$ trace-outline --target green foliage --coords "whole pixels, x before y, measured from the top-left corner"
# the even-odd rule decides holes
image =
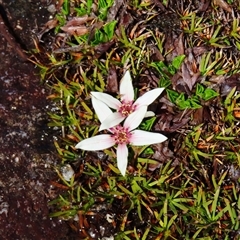
[[[238,109],[240,105],[238,102],[237,104],[239,97],[240,99],[240,92],[239,94],[236,90],[236,87],[234,87],[230,92],[223,103],[226,110],[226,116],[224,116],[224,120],[230,124],[232,126],[234,126],[235,122],[238,121],[235,117],[234,114],[234,109]]]
[[[213,98],[218,96],[219,94],[217,92],[210,88],[204,88],[204,86],[198,83],[196,89],[196,96],[197,96],[205,101],[207,101]]]
[[[142,123],[141,123],[139,128],[146,131],[150,131],[156,119],[156,117],[152,117],[152,118],[145,120],[144,119]]]
[[[184,93],[179,93],[175,91],[169,89],[165,90],[167,91],[167,95],[170,101],[178,106],[180,110],[189,109],[197,109],[202,107],[200,103],[201,103],[201,100],[207,101],[219,95],[217,92],[212,89],[208,88],[206,88],[202,85],[201,84],[197,84],[195,95],[194,95],[191,97],[186,98],[186,97]]]
[[[109,8],[113,5],[114,1],[112,0],[99,0],[97,4],[97,10],[98,14],[97,14],[99,19],[101,20],[105,20],[106,19]],[[94,3],[93,0],[87,0],[86,2],[84,1],[80,4],[79,5],[79,6],[75,8],[75,10],[79,16],[89,15],[91,13],[93,4]],[[67,1],[69,0],[65,0]]]
[[[60,31],[60,27],[64,26],[66,22],[66,17],[69,13],[70,9],[70,5],[69,0],[64,0],[63,3],[61,10],[62,11],[56,14],[56,19],[58,20],[58,24],[55,29],[55,33],[58,33]]]
[[[78,16],[80,16],[89,15],[91,12],[92,8],[93,0],[87,0],[86,2],[82,2],[79,6],[75,8],[75,10]]]
[[[188,108],[191,109],[196,109],[201,107],[201,105],[197,103],[199,103],[199,99],[195,96],[186,99],[184,92],[179,94],[178,92],[168,89],[167,90],[167,95],[170,101],[175,104],[179,107],[179,109],[183,110]]]
[[[159,83],[159,87],[165,87],[165,88],[171,85],[170,77],[174,75],[180,67],[183,62],[185,58],[185,55],[179,55],[173,59],[172,63],[166,65],[163,61],[157,62],[153,62],[149,65],[155,68],[159,73],[161,77],[160,78]]]
[[[113,37],[115,28],[117,21],[113,21],[104,25],[102,29],[97,29],[94,35],[94,37],[92,41],[91,39],[91,44],[94,46],[99,45],[97,44],[104,43],[110,41]]]
[[[102,21],[103,20],[107,17],[108,9],[113,5],[114,1],[115,0],[99,0],[98,3],[98,9],[100,14],[99,17]]]
[[[130,26],[126,29],[118,25],[117,21],[105,22],[109,9],[114,4],[113,0],[103,0],[96,2],[90,0],[82,1],[72,9],[69,0],[64,0],[61,10],[57,14],[58,26],[54,29],[57,34],[61,26],[65,25],[69,16],[79,16],[90,15],[94,10],[95,21],[101,23],[101,27],[84,36],[69,36],[64,47],[70,48],[64,53],[44,53],[48,62],[34,61],[40,69],[41,79],[47,79],[52,92],[49,98],[55,107],[49,114],[51,120],[49,125],[59,131],[58,140],[54,141],[55,147],[62,164],[70,163],[77,168],[70,181],[66,181],[57,167],[56,170],[59,178],[55,185],[62,193],[50,203],[52,211],[50,216],[70,219],[82,215],[98,214],[97,206],[107,206],[104,212],[115,213],[116,234],[115,239],[169,239],[204,240],[230,239],[229,236],[239,229],[240,196],[239,191],[239,168],[240,164],[239,143],[239,120],[236,115],[240,108],[239,101],[240,95],[235,86],[225,99],[209,86],[197,83],[192,93],[180,93],[171,89],[171,79],[179,71],[186,55],[177,56],[170,63],[166,56],[172,52],[165,49],[166,38],[164,33],[146,29],[139,20],[134,27]],[[125,177],[121,176],[116,164],[116,156],[114,151],[106,150],[102,152],[87,153],[74,149],[75,144],[83,139],[97,134],[99,123],[90,104],[90,91],[105,91],[110,81],[117,80],[114,86],[119,83],[122,70],[128,68],[135,77],[135,86],[141,86],[137,81],[148,74],[150,65],[150,72],[159,77],[158,86],[167,88],[167,98],[181,110],[200,108],[204,105],[210,108],[212,117],[218,119],[213,124],[205,121],[197,127],[188,124],[169,135],[169,155],[165,154],[166,146],[138,147],[131,146],[129,154],[128,173]],[[236,17],[227,27],[219,25],[218,14],[203,17],[190,10],[190,5],[181,18],[186,48],[211,48],[209,52],[200,53],[196,61],[196,69],[207,82],[214,75],[230,74],[239,72],[239,60],[231,56],[239,47],[239,21]],[[147,12],[151,10],[151,16],[155,14],[153,6],[149,7],[145,2],[134,0],[132,6],[127,7],[136,14],[143,9]],[[117,28],[118,33],[113,47],[106,51],[103,58],[98,56],[95,50],[100,43],[109,43],[114,37]],[[140,124],[140,129],[148,131],[154,127],[154,123],[158,120],[158,116],[146,119]],[[153,43],[165,61],[152,62],[151,48]],[[205,102],[217,97],[219,110],[216,117],[213,107]],[[134,221],[142,223],[147,217],[147,222],[139,227],[131,225]],[[157,150],[160,157],[154,160],[152,156]],[[227,50],[230,45],[233,50],[230,54],[226,54]],[[161,1],[167,8],[168,1]],[[116,74],[116,79],[111,78],[111,74]]]

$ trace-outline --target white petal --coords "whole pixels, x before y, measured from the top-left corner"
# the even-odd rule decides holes
[[[91,92],[91,95],[95,97],[99,100],[101,101],[111,108],[116,109],[117,109],[121,106],[121,102],[115,98],[108,94],[100,92]]]
[[[144,106],[148,106],[149,105],[163,92],[165,88],[158,88],[151,90],[147,92],[136,100],[134,104],[135,105],[138,107]]]
[[[121,100],[126,102],[133,101],[134,99],[134,90],[133,88],[131,76],[129,71],[127,70],[124,75],[120,83],[120,94]]]
[[[104,103],[96,98],[97,97],[92,96],[92,104],[95,111],[97,115],[100,122],[102,123],[112,112],[110,108]]]
[[[113,112],[115,113],[112,113],[104,120],[100,126],[99,131],[106,130],[104,129],[109,129],[116,126],[117,125],[122,122],[125,118],[122,114],[118,112]]]
[[[129,115],[126,119],[124,123],[124,127],[129,129],[128,130],[130,131],[138,127],[142,121],[145,116],[145,115],[147,111],[147,106],[143,106],[139,108]]]
[[[152,117],[155,116],[155,113],[151,111],[147,111],[144,117],[144,118],[148,117]]]
[[[128,149],[126,145],[124,144],[120,144],[119,146],[118,144],[117,151],[117,165],[122,175],[125,176],[128,160]]]
[[[101,134],[103,135],[99,135],[83,140],[76,145],[75,148],[84,150],[91,151],[103,150],[108,148],[116,144],[115,143],[114,139],[111,136],[110,134]]]
[[[163,142],[168,139],[167,138],[167,137],[159,133],[156,133],[139,130],[135,130],[131,132],[132,134],[132,136],[130,138],[130,143],[135,146],[140,146],[154,144]]]

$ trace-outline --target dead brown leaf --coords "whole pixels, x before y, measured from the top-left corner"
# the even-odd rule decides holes
[[[193,125],[199,125],[205,122],[205,123],[207,122],[208,123],[212,122],[212,119],[210,110],[208,106],[202,106],[204,107],[194,110],[193,112],[190,124]]]
[[[110,41],[105,43],[98,44],[94,49],[94,53],[96,58],[99,58],[102,54],[106,53],[111,46],[115,43],[115,40]]]
[[[147,88],[147,89],[151,88],[155,88],[159,86],[159,76],[156,76],[153,72],[148,69],[147,70],[143,72],[137,82],[138,83],[138,87],[141,88]]]
[[[158,163],[156,164],[149,164],[148,166],[148,170],[153,171],[160,167],[162,164],[163,163],[174,157],[173,154],[173,152],[169,149],[168,145],[168,141],[165,141],[165,142],[153,145],[154,153],[152,157],[152,159],[154,159],[158,161]]]
[[[198,11],[203,12],[205,12],[208,8],[210,4],[210,0],[200,0],[200,2],[198,4]]]
[[[181,34],[174,40],[174,44],[173,44],[175,48],[176,56],[183,55],[184,53],[184,49],[183,38],[183,34]]]
[[[207,52],[208,51],[207,47],[203,46],[196,46],[198,47],[189,48],[185,50],[185,54],[188,55],[192,52],[192,54],[194,55],[195,59],[196,57],[201,55]]]
[[[182,79],[184,83],[182,85],[186,84],[191,92],[192,88],[193,90],[193,87],[196,83],[200,75],[199,69],[198,69],[196,60],[195,59],[194,55],[191,49],[188,49],[187,56],[184,62],[181,67]]]
[[[129,25],[133,22],[133,18],[131,14],[130,13],[126,11],[126,6],[124,6],[120,14],[119,20],[119,24],[117,30],[116,29],[116,34],[119,36],[121,36],[122,29],[127,29]]]
[[[61,29],[62,30],[70,35],[75,35],[80,36],[85,34],[89,32],[88,28],[83,24],[85,24],[89,21],[94,19],[93,18],[86,16],[82,16],[84,17],[75,17],[68,21]]]
[[[223,0],[213,0],[214,4],[218,6],[224,10],[230,13],[232,12],[232,8]]]
[[[184,53],[183,35],[183,34],[178,35],[174,34],[168,34],[166,38],[165,46],[164,47],[166,52],[170,52],[169,53],[166,57],[167,61],[171,62],[174,58],[180,55],[183,55]]]
[[[186,125],[190,120],[190,117],[193,111],[189,109],[182,112],[175,114],[166,113],[161,115],[160,119],[157,122],[154,128],[155,131],[159,131],[166,132],[170,133],[175,132]]]
[[[240,74],[238,73],[235,74],[227,78],[226,81],[223,82],[221,86],[221,95],[223,96],[227,96],[234,87],[236,87],[236,90],[239,91],[240,91]]]
[[[191,66],[191,63],[188,62],[184,62],[181,67],[182,73],[182,78],[183,82],[187,85],[190,91],[194,88],[193,87],[197,81],[198,77],[200,76],[200,72],[195,73],[190,69],[194,66]]]
[[[88,33],[88,28],[84,26],[75,26],[69,27],[63,26],[65,27],[61,27],[62,30],[70,35],[82,36],[83,35],[87,33]]]
[[[79,26],[85,24],[89,21],[93,20],[93,18],[92,17],[88,17],[86,14],[85,16],[79,17],[74,17],[65,24],[66,27]]]
[[[166,11],[166,9],[162,3],[160,2],[162,1],[156,0],[152,0],[153,3],[163,11]]]
[[[108,11],[107,23],[108,22],[112,22],[110,21],[116,20],[116,18],[119,13],[119,11],[121,7],[123,4],[123,0],[117,0],[119,1],[114,1],[114,3],[110,8]]]
[[[40,41],[43,35],[49,31],[54,28],[58,25],[58,21],[57,19],[53,19],[51,20],[50,20],[45,24],[43,28],[37,35],[38,40]]]
[[[107,82],[106,91],[112,93],[117,93],[118,91],[118,87],[117,74],[115,65],[112,65],[109,70],[108,73]]]
[[[159,61],[164,61],[164,58],[162,54],[157,47],[153,44],[149,45],[149,48],[151,52],[151,60],[156,62]]]

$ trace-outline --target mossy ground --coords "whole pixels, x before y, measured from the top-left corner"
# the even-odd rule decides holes
[[[57,170],[60,179],[52,184],[57,188],[62,189],[62,194],[50,203],[52,211],[51,216],[68,220],[74,231],[79,231],[79,239],[99,239],[112,236],[117,239],[239,239],[240,190],[239,192],[240,164],[239,116],[240,106],[239,100],[240,94],[240,44],[239,5],[238,1],[173,1],[71,1],[65,0],[58,5],[55,19],[48,23],[39,36],[41,42],[36,42],[36,50],[31,60],[39,67],[42,78],[53,92],[48,97],[57,107],[49,113],[51,121],[49,125],[59,130],[55,145],[62,163]],[[105,91],[117,97],[119,82],[126,68],[131,71],[135,91],[138,96],[151,89],[158,87],[165,87],[167,91],[150,108],[157,116],[143,122],[141,129],[163,132],[169,140],[162,144],[140,148],[129,147],[130,153],[127,174],[124,178],[116,167],[116,157],[114,148],[95,152],[85,152],[76,150],[74,146],[81,140],[98,134],[99,122],[91,106],[90,91]],[[69,169],[75,171],[68,182],[64,176]]]

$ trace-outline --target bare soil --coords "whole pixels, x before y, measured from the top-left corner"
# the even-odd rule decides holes
[[[1,130],[0,135],[0,235],[2,240],[21,239],[21,240],[60,239],[78,239],[71,235],[70,229],[65,222],[49,218],[48,201],[54,198],[56,194],[50,183],[56,176],[54,171],[54,167],[58,160],[55,155],[52,140],[53,134],[47,127],[48,118],[46,112],[49,107],[46,98],[47,92],[44,86],[40,84],[40,79],[35,70],[34,65],[22,57],[29,55],[24,50],[32,49],[34,33],[39,30],[39,26],[43,25],[48,20],[50,13],[46,10],[47,4],[46,0],[39,1],[23,0],[4,0],[0,2],[0,10],[1,18],[4,22],[0,30],[0,126]],[[10,41],[5,34],[10,34]],[[23,56],[20,55],[22,50]]]

